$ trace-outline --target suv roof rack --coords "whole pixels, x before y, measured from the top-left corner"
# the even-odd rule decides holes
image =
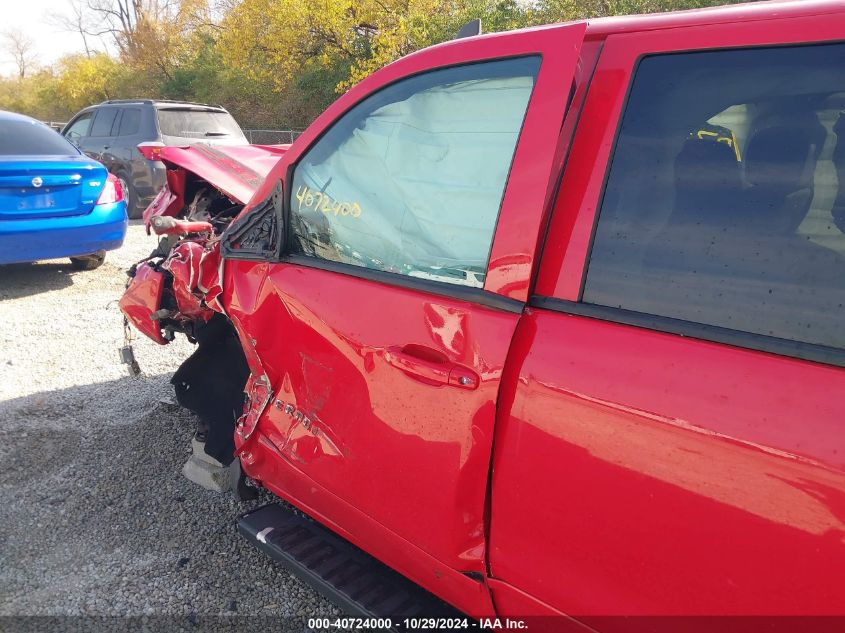
[[[162,99],[150,99],[137,98],[133,99],[112,99],[101,102],[100,105],[111,104],[124,104],[133,103],[154,105],[157,104],[174,104],[192,106],[209,107],[214,108],[225,109],[221,105],[174,100]]]

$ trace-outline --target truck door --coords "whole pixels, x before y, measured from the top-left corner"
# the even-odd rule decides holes
[[[490,561],[497,607],[528,600],[583,619],[599,630],[622,630],[631,622],[599,616],[842,614],[845,609],[845,441],[841,426],[845,417],[845,225],[837,215],[837,201],[845,199],[843,136],[835,134],[842,112],[845,13],[610,35],[604,46],[573,143],[531,303],[515,337],[507,384],[513,389],[502,398],[493,465]]]
[[[267,196],[281,177],[285,185],[287,245],[279,261],[248,261],[231,252],[226,265],[225,286],[229,314],[254,347],[271,384],[272,399],[254,431],[239,449],[247,473],[443,596],[446,583],[440,568],[484,574],[484,508],[498,388],[510,341],[524,305],[560,131],[585,25],[578,24],[450,43],[400,60],[362,83],[333,105],[292,147],[255,197]],[[474,613],[480,610],[479,582],[462,577],[476,594],[452,597]],[[431,560],[420,568],[406,560]]]

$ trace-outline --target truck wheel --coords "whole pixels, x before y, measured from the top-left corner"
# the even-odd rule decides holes
[[[103,249],[92,254],[76,257],[71,257],[70,259],[72,267],[76,270],[80,270],[84,271],[96,269],[102,265],[106,257],[106,253]]]
[[[120,182],[126,202],[127,214],[130,219],[137,219],[142,217],[143,209],[138,209],[138,197],[131,182],[131,179],[123,172],[119,172],[115,174]]]

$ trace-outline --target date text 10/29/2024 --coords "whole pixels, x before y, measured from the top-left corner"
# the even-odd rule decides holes
[[[308,618],[308,628],[314,631],[346,630],[389,631],[397,627],[408,631],[427,630],[439,631],[448,630],[485,630],[494,631],[517,630],[527,630],[528,626],[524,620],[511,618],[483,618],[479,620],[473,620],[469,618],[427,618],[423,617],[407,618],[397,621],[387,618],[365,618],[344,617],[340,618]]]

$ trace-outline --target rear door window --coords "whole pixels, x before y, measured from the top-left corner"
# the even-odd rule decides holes
[[[491,245],[509,170],[539,67],[539,58],[527,57],[438,70],[400,81],[364,100],[337,122],[306,154],[295,169],[291,197],[294,248],[300,253],[327,260],[442,282],[482,288]]]
[[[132,136],[138,133],[140,128],[141,110],[138,108],[123,108],[119,124],[117,136]]]
[[[845,349],[845,74],[845,44],[820,45],[687,53],[647,57],[638,66],[621,127],[601,208],[583,294],[583,302],[804,343]]]
[[[112,107],[110,108],[102,108],[97,111],[93,123],[91,127],[90,136],[95,137],[104,137],[113,135],[112,128],[119,110],[120,109]]]

